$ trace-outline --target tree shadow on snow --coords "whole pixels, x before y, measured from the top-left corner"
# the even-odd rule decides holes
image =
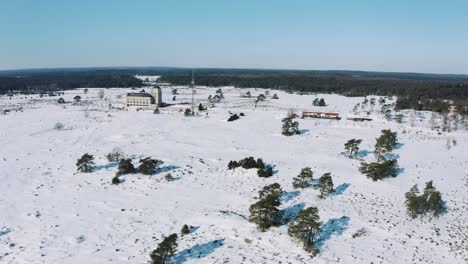
[[[363,158],[369,155],[371,152],[367,150],[359,150],[355,155],[356,158]]]
[[[405,172],[405,168],[398,168],[396,174],[396,176],[394,177],[401,175],[399,174],[403,174]]]
[[[115,162],[113,162],[108,164],[102,165],[96,165],[92,167],[92,171],[94,171],[92,172],[104,169],[107,169],[105,170],[116,167],[119,165]]]
[[[347,229],[349,222],[350,218],[346,216],[344,216],[340,218],[336,218],[328,220],[325,224],[323,224],[317,236],[317,238],[315,244],[317,248],[317,249],[322,250],[327,240],[331,239],[332,235],[342,235],[345,230]]]
[[[0,236],[6,235],[7,234],[11,232],[12,230],[8,228],[4,230],[1,230],[0,232]]]
[[[383,156],[384,158],[389,160],[394,159],[398,159],[399,157],[399,155],[398,154],[390,153],[385,153]]]
[[[304,203],[298,203],[300,204],[293,205],[289,207],[282,210],[281,211],[283,216],[282,221],[282,223],[287,225],[288,224],[292,222],[296,217],[299,212],[304,209],[305,205]]]
[[[196,245],[188,249],[182,251],[177,254],[173,259],[172,263],[178,264],[183,263],[189,260],[190,259],[196,259],[205,257],[214,252],[214,250],[224,245],[224,239],[220,239],[222,240],[214,240],[200,245]]]
[[[311,130],[307,129],[299,129],[298,132],[299,135],[301,135],[309,132]]]
[[[402,143],[397,143],[394,148],[395,149],[399,149],[405,145]]]
[[[155,172],[157,173],[155,174],[167,172],[178,169],[181,167],[174,165],[167,165],[169,166],[165,166],[157,168]]]
[[[278,173],[280,171],[274,169],[278,166],[271,164],[265,164],[265,168],[272,168],[273,175]]]
[[[300,191],[293,191],[291,192],[283,192],[283,193],[281,197],[281,202],[285,203],[290,201],[291,200],[299,196],[300,195]]]
[[[336,195],[340,195],[352,184],[348,183],[344,183],[340,185],[335,188],[335,192],[332,194]]]

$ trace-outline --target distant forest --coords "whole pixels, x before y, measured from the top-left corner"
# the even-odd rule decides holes
[[[270,88],[293,92],[312,93],[336,93],[348,96],[380,95],[385,96],[397,95],[401,97],[421,99],[451,99],[465,104],[468,99],[468,75],[449,75],[406,73],[364,72],[356,71],[320,71],[286,70],[220,69],[195,69],[195,80],[197,85],[216,86],[233,86],[241,88]],[[191,82],[191,69],[175,68],[152,68],[98,68],[7,71],[0,71],[0,93],[15,91],[32,92],[40,90],[62,90],[85,87],[141,87],[143,83],[132,76],[136,74],[149,75],[162,75],[161,81],[168,82],[177,85],[185,85]]]

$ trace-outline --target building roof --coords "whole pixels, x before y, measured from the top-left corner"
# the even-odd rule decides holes
[[[152,95],[148,93],[128,93],[127,96],[140,97],[152,97]]]

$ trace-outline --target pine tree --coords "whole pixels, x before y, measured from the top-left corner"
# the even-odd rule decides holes
[[[86,153],[79,159],[78,159],[76,164],[78,172],[88,173],[92,172],[92,169],[94,165],[94,156],[87,153]]]
[[[277,207],[281,205],[280,198],[283,192],[280,185],[277,183],[275,183],[264,187],[259,193],[259,201],[251,205],[249,209],[250,214],[249,221],[255,223],[260,231],[264,231],[272,226],[276,226],[281,223],[282,213]]]
[[[326,104],[324,98],[321,98],[318,102],[318,106],[322,107],[326,106]]]
[[[169,262],[170,258],[174,256],[177,250],[177,242],[178,236],[174,233],[164,238],[162,242],[158,244],[158,246],[156,250],[152,251],[150,255],[151,259],[151,264],[165,264]]]
[[[439,217],[445,210],[445,208],[444,203],[442,199],[441,194],[439,191],[433,191],[435,192],[431,192],[428,198],[427,203],[427,208],[431,215],[430,218],[431,219],[434,217]]]
[[[382,130],[382,133],[380,137],[376,139],[375,149],[374,152],[376,157],[379,162],[383,159],[383,155],[386,153],[391,152],[396,145],[397,143],[397,133],[390,130]]]
[[[351,158],[355,155],[356,155],[359,150],[359,145],[361,144],[362,140],[360,139],[349,139],[344,145],[346,152],[347,156],[350,158]]]
[[[136,173],[136,170],[132,163],[131,159],[121,159],[119,162],[117,176],[128,174]]]
[[[271,199],[277,207],[278,206],[280,205],[280,198],[283,193],[283,191],[279,183],[274,183],[263,187],[262,190],[259,191],[259,198],[262,199]]]
[[[380,180],[387,177],[394,177],[397,175],[398,171],[398,166],[396,158],[391,160],[386,160],[382,162],[374,162],[368,163],[362,162],[360,166],[359,171],[364,174],[369,178],[370,178],[374,181]]]
[[[405,198],[406,198],[405,202],[407,209],[407,213],[409,217],[413,219],[417,217],[417,215],[421,213],[422,206],[421,204],[422,200],[419,196],[419,191],[416,183],[410,190],[410,191],[405,194]]]
[[[188,225],[184,224],[181,230],[181,234],[184,235],[186,235],[190,233],[190,229]]]
[[[293,182],[292,184],[295,189],[301,188],[302,189],[307,188],[312,186],[311,180],[312,181],[313,179],[313,173],[310,167],[306,167],[300,170],[302,171],[296,176],[298,177],[293,178]]]
[[[249,211],[250,212],[249,221],[255,223],[258,229],[263,232],[272,226],[277,225],[280,221],[281,213],[277,207],[273,204],[271,199],[269,198],[267,199],[261,199],[257,202],[250,206]]]
[[[295,134],[299,134],[299,127],[298,129],[299,123],[296,121],[293,122],[291,118],[285,118],[281,121],[283,122],[282,129],[282,134],[288,136],[294,135]]]
[[[331,173],[325,173],[320,177],[319,182],[316,186],[314,187],[320,191],[320,193],[319,197],[322,198],[324,197],[324,194],[328,194],[334,192],[334,187]]]
[[[297,216],[294,220],[289,226],[288,230],[288,234],[293,237],[301,241],[305,250],[315,256],[318,251],[315,246],[315,242],[314,237],[319,233],[321,224],[318,209],[315,207],[309,207],[299,212]]]
[[[139,165],[138,170],[139,172],[146,175],[150,175],[154,174],[156,169],[165,162],[162,162],[164,161],[152,159],[149,157],[148,157],[140,160],[141,164]]]

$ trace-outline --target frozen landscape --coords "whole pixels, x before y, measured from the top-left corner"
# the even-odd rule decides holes
[[[384,118],[377,103],[374,111],[366,107],[374,121],[356,122],[345,119],[353,113],[353,106],[363,101],[364,97],[346,97],[332,94],[302,95],[270,90],[266,100],[255,105],[255,97],[267,90],[222,87],[225,99],[195,116],[185,117],[183,112],[191,101],[191,88],[180,86],[175,102],[170,87],[162,87],[163,101],[172,105],[160,109],[160,114],[126,108],[125,96],[132,89],[114,88],[108,89],[90,88],[86,95],[82,89],[64,91],[65,104],[56,103],[59,97],[19,96],[0,96],[0,110],[11,109],[8,113],[0,116],[0,263],[148,263],[151,251],[155,249],[163,236],[179,232],[184,224],[193,226],[189,235],[179,236],[177,253],[172,263],[468,263],[468,135],[465,129],[442,133],[429,129],[429,112],[417,112],[410,126],[408,111],[401,124]],[[249,206],[257,200],[259,191],[263,186],[278,182],[285,192],[282,197],[280,209],[291,219],[303,208],[314,206],[318,208],[322,224],[316,243],[320,253],[312,259],[299,242],[289,236],[287,223],[261,233],[249,220]],[[360,160],[374,161],[374,143],[383,128],[398,132],[399,147],[391,153],[397,159],[400,169],[396,177],[373,181],[358,171]],[[429,221],[428,217],[411,220],[406,213],[405,194],[415,183],[421,188],[431,179],[448,207],[446,213]],[[119,185],[110,184],[117,171],[117,163],[107,161],[106,154],[119,147],[137,166],[139,158],[150,156],[165,162],[153,176],[134,174],[121,176],[122,181]],[[332,173],[336,192],[323,199],[318,198],[318,191],[312,188],[302,190],[292,188],[292,179],[305,167],[312,167],[315,179],[326,172]],[[281,134],[281,120],[292,110],[300,116],[303,110],[339,112],[342,120],[308,119],[297,118],[301,134],[288,137]],[[228,162],[251,156],[273,166],[274,174],[271,178],[259,178],[255,170],[227,169]],[[96,163],[92,173],[77,173],[76,162],[85,152],[93,155]],[[345,142],[353,138],[363,139],[357,160],[343,156]],[[196,87],[195,102],[206,104],[208,95],[214,95],[217,88]],[[324,98],[328,105],[324,107],[311,106],[314,98]],[[246,114],[233,122],[227,122],[230,113]],[[249,90],[253,98],[240,97]],[[76,95],[81,95],[81,102],[73,103]],[[176,179],[165,181],[168,172]],[[270,98],[275,92],[280,99]],[[100,91],[104,91],[103,99],[99,98]]]

